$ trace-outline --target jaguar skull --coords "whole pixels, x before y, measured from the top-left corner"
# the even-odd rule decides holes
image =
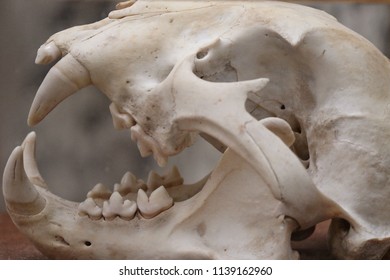
[[[4,172],[3,191],[9,213],[18,226],[44,254],[54,258],[245,258],[298,258],[289,243],[293,232],[309,229],[322,220],[333,218],[330,234],[331,246],[336,256],[343,258],[382,258],[390,246],[390,226],[386,211],[389,200],[388,176],[389,172],[388,151],[384,141],[390,132],[386,119],[390,69],[387,59],[367,41],[338,23],[334,18],[320,11],[299,5],[275,2],[223,1],[131,1],[122,4],[105,19],[96,23],[72,28],[55,34],[38,50],[37,63],[48,63],[62,57],[48,73],[34,99],[28,119],[30,125],[37,124],[64,99],[92,83],[112,101],[110,108],[116,129],[129,129],[143,156],[153,155],[159,165],[164,165],[169,158],[191,145],[199,133],[223,153],[221,160],[211,174],[194,185],[186,185],[176,169],[162,177],[152,172],[146,184],[128,172],[111,191],[98,184],[83,203],[65,201],[49,192],[39,172],[34,156],[36,134],[30,133],[21,146],[13,150]]]

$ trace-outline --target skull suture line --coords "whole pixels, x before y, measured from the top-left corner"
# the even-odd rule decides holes
[[[37,63],[49,63],[64,56],[48,73],[33,102],[28,121],[30,125],[38,124],[59,102],[91,83],[101,90],[112,102],[110,107],[115,127],[129,129],[143,156],[153,154],[159,165],[164,165],[168,157],[178,153],[193,143],[195,136],[200,133],[224,153],[215,170],[197,184],[186,186],[176,169],[163,177],[153,174],[146,184],[129,173],[111,191],[98,186],[89,193],[87,200],[80,204],[63,200],[50,193],[40,175],[34,158],[35,133],[29,134],[22,145],[12,152],[4,173],[3,190],[9,213],[22,232],[26,234],[44,254],[54,258],[294,258],[298,255],[289,247],[292,232],[310,228],[320,221],[333,217],[330,233],[331,250],[339,258],[383,258],[390,247],[390,219],[386,211],[390,198],[389,173],[389,150],[385,144],[390,132],[386,107],[389,103],[390,73],[388,60],[365,39],[341,25],[332,17],[320,11],[299,5],[275,2],[223,1],[139,1],[124,3],[106,19],[93,24],[72,28],[53,35],[38,51]]]

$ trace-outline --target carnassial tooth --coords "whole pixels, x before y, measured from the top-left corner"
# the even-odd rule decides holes
[[[107,220],[111,220],[118,216],[123,219],[128,220],[132,219],[134,216],[137,209],[137,204],[133,201],[126,200],[124,201],[122,196],[118,192],[114,192],[108,201],[104,201],[103,208],[103,215]]]
[[[91,219],[96,220],[100,219],[102,216],[102,208],[99,207],[92,198],[88,197],[84,202],[80,203],[78,209],[80,217],[81,216],[89,216]]]
[[[53,41],[43,45],[38,49],[37,54],[35,61],[36,64],[48,64],[61,57],[62,54],[60,50],[56,44]]]
[[[152,218],[156,216],[162,212],[170,208],[173,204],[173,199],[169,195],[167,191],[164,186],[161,186],[152,192],[149,198],[145,192],[141,188],[138,192],[137,201],[138,208],[143,217],[148,219]]]

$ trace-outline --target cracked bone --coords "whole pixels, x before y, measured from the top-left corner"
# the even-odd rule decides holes
[[[196,135],[201,134],[223,153],[219,166],[203,182],[178,195],[179,185],[166,190],[175,201],[174,205],[153,218],[140,220],[134,218],[125,226],[115,219],[109,227],[83,216],[74,221],[78,205],[61,200],[35,184],[41,180],[34,161],[28,159],[32,150],[23,146],[13,151],[5,170],[3,190],[9,211],[15,223],[48,255],[54,257],[109,258],[113,255],[124,258],[225,258],[295,258],[287,242],[292,231],[306,232],[323,219],[333,218],[329,239],[333,254],[340,258],[385,258],[390,246],[390,219],[387,213],[390,197],[390,187],[388,181],[390,151],[385,141],[389,136],[390,70],[389,61],[370,43],[323,12],[299,5],[278,2],[240,1],[139,1],[122,4],[105,19],[96,23],[72,28],[53,35],[38,52],[37,62],[50,61],[58,56],[58,49],[64,56],[47,74],[33,102],[28,119],[29,124],[37,124],[62,100],[91,83],[99,89],[115,104],[110,107],[115,127],[129,128],[143,156],[153,154],[160,165],[164,165],[168,157],[179,153],[194,142]],[[134,245],[126,235],[119,246],[113,245],[109,252],[62,249],[56,250],[43,240],[55,232],[65,240],[62,245],[78,246],[83,243],[71,233],[78,232],[85,241],[98,232],[94,245],[109,236],[108,227],[121,237],[126,226],[140,228],[143,237],[159,249],[143,248],[141,243]],[[53,224],[46,226],[44,217],[56,219],[69,230],[64,233]],[[258,227],[243,230],[256,215]],[[265,246],[255,251],[247,245],[257,241]],[[237,217],[237,228],[232,228],[227,214]],[[16,213],[28,213],[28,208],[38,215],[24,217]],[[246,199],[241,201],[223,199],[232,195]],[[270,213],[264,213],[263,203],[270,207]],[[273,230],[281,234],[272,237],[268,233]],[[22,159],[26,163],[25,174],[20,163]],[[177,226],[186,218],[186,227]],[[39,180],[27,181],[28,176]],[[239,211],[248,211],[247,217]]]

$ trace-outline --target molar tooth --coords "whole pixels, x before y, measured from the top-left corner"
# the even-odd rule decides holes
[[[80,203],[78,208],[79,214],[80,216],[84,216],[86,215],[90,217],[91,219],[96,220],[100,219],[102,216],[102,209],[97,205],[93,199],[89,197],[84,202]]]
[[[111,220],[118,216],[123,219],[128,220],[132,219],[134,216],[137,209],[137,204],[133,201],[126,200],[124,201],[122,196],[118,192],[114,192],[108,201],[104,201],[102,214],[106,219]]]
[[[164,186],[161,186],[152,192],[149,198],[145,192],[141,188],[138,192],[137,202],[139,210],[143,217],[147,219],[153,218],[162,212],[170,208],[173,204],[173,199],[169,195],[167,191]]]

